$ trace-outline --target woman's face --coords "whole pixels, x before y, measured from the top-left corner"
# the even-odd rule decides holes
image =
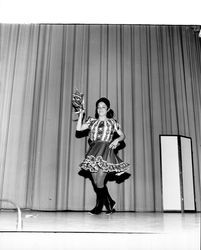
[[[98,115],[101,116],[106,116],[107,112],[108,109],[106,104],[104,102],[100,102],[99,104],[98,102],[97,111]]]

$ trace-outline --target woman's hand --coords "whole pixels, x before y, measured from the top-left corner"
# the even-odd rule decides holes
[[[114,149],[119,145],[119,141],[120,140],[116,139],[114,141],[110,143],[109,148]]]

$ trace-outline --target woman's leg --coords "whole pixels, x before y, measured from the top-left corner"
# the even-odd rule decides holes
[[[103,204],[104,206],[105,195],[105,191],[104,186],[105,178],[107,174],[100,169],[97,173],[92,173],[92,179],[93,177],[92,184],[93,186],[97,196],[96,202],[96,206],[89,212],[92,214],[98,214],[102,212]]]
[[[115,209],[114,208],[116,203],[111,197],[108,191],[108,189],[106,185],[106,184],[105,182],[104,191],[105,195],[104,204],[107,210],[106,214],[108,214],[108,215],[115,212]]]
[[[107,173],[104,172],[100,169],[98,172],[94,173],[92,173],[92,175],[95,185],[99,188],[103,188],[104,186],[105,178],[107,174]]]
[[[115,206],[115,202],[111,197],[108,191],[106,184],[107,180],[106,179],[107,173],[106,173],[101,170],[100,170],[96,173],[92,173],[93,180],[93,186],[95,191],[97,195],[97,199],[95,208],[91,210],[92,215],[93,214],[97,214],[101,212],[103,206],[104,204],[107,210],[106,214],[110,214],[114,212],[115,211],[114,206]]]

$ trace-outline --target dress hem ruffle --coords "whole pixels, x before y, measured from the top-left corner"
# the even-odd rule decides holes
[[[95,157],[92,155],[88,155],[80,165],[80,168],[86,170],[90,171],[91,172],[98,172],[99,169],[102,169],[104,173],[105,172],[115,172],[119,173],[126,172],[128,169],[129,164],[124,162],[116,163],[110,163],[104,160],[103,160],[102,156],[99,156]]]

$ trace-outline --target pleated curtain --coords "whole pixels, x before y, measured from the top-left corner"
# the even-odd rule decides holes
[[[201,41],[189,26],[135,25],[87,25],[31,24],[27,25],[17,24],[0,24],[0,199],[9,199],[16,203],[22,208],[56,211],[65,210],[74,210],[83,211],[91,209],[95,202],[95,195],[89,180],[84,178],[78,174],[79,166],[88,148],[87,138],[75,138],[76,121],[77,117],[73,112],[71,104],[72,94],[76,88],[84,94],[86,109],[86,117],[95,115],[95,101],[102,96],[108,97],[115,114],[115,118],[120,124],[126,136],[126,147],[119,152],[119,156],[130,164],[130,178],[119,184],[115,182],[109,182],[108,187],[112,197],[117,201],[117,211],[162,211],[162,190],[159,135],[164,134],[171,134],[188,136],[192,138],[195,185],[196,209],[200,212],[201,182],[201,66]],[[10,208],[9,204],[1,203],[1,207]]]

